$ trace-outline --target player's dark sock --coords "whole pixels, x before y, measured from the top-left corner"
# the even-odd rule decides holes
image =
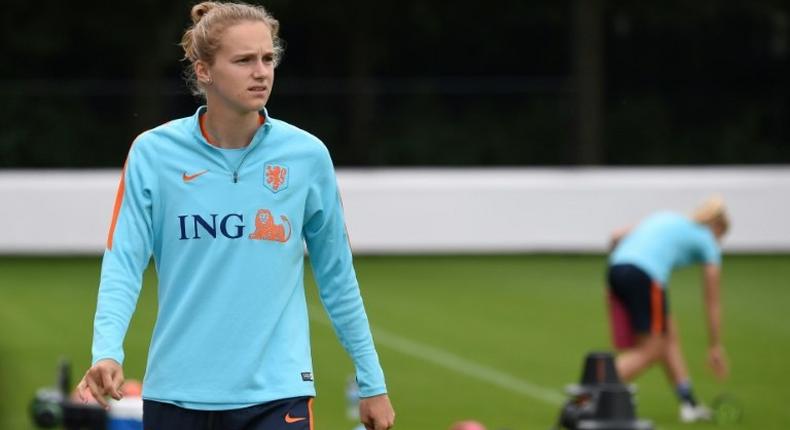
[[[684,381],[676,385],[676,393],[681,402],[685,403],[689,403],[693,406],[697,405],[696,399],[695,399],[690,381]]]

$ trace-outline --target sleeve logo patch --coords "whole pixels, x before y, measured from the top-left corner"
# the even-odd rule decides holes
[[[305,381],[313,381],[313,377],[312,372],[302,372],[301,375],[302,380]]]

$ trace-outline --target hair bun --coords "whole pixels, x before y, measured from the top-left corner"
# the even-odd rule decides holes
[[[191,18],[193,23],[196,24],[207,14],[218,5],[214,2],[208,2],[203,2],[196,5],[192,8],[191,13]]]

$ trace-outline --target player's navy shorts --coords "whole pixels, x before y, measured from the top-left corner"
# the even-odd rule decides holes
[[[143,406],[143,430],[174,430],[178,429],[201,430],[313,430],[312,397],[297,397],[274,401],[239,409],[213,411],[186,409],[172,404],[144,399]]]
[[[608,293],[610,317],[614,343],[617,348],[626,348],[634,346],[636,342],[636,335],[657,334],[666,333],[667,329],[668,304],[666,290],[661,287],[660,283],[651,279],[643,270],[633,264],[617,264],[609,267],[608,278]]]

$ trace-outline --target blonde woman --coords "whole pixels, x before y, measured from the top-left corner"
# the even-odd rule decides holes
[[[312,402],[315,395],[304,284],[304,247],[306,243],[321,299],[340,340],[355,364],[360,394],[360,419],[367,429],[384,430],[393,426],[394,415],[356,279],[332,162],[326,147],[315,136],[270,116],[265,108],[274,84],[275,68],[282,54],[278,23],[263,7],[237,3],[202,2],[191,9],[192,24],[181,40],[194,89],[207,101],[190,117],[175,120],[141,134],[131,147],[121,180],[103,262],[94,326],[93,363],[78,386],[82,398],[93,397],[106,408],[106,396],[118,399],[123,377],[123,340],[140,291],[142,274],[152,254],[157,267],[159,307],[143,387],[145,429],[313,430]]]
[[[694,395],[674,320],[669,315],[667,289],[671,273],[675,268],[692,264],[701,264],[703,268],[703,284],[709,336],[708,362],[718,377],[725,378],[728,370],[721,334],[720,276],[721,256],[719,242],[728,230],[729,223],[723,199],[714,196],[696,210],[691,218],[672,212],[660,212],[647,217],[634,227],[625,228],[613,233],[608,275],[610,313],[615,345],[619,351],[616,361],[617,370],[622,379],[629,382],[655,363],[661,363],[668,378],[675,388],[680,404],[680,421],[689,422],[711,419],[711,412],[703,405],[698,403]]]

